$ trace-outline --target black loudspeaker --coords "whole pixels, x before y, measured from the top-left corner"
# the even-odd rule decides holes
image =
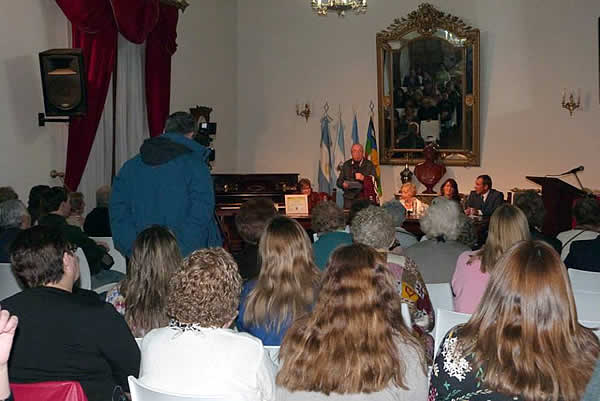
[[[52,49],[39,53],[45,112],[47,116],[76,116],[85,115],[87,111],[86,76],[86,72],[81,49]]]

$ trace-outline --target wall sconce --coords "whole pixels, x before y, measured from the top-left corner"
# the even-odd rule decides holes
[[[306,103],[305,102],[303,110],[302,105],[298,104],[296,104],[296,112],[297,116],[299,116],[305,118],[306,122],[307,122],[311,114],[310,104]]]
[[[573,115],[575,110],[579,108],[580,108],[580,98],[581,100],[580,89],[578,95],[577,102],[575,102],[574,97],[574,92],[570,92],[568,100],[568,103],[566,100],[566,89],[563,90],[562,101],[562,108],[566,109],[569,111],[571,118]]]

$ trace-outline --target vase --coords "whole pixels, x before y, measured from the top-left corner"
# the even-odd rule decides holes
[[[408,164],[406,164],[405,167],[405,169],[401,171],[400,175],[402,184],[404,184],[412,181],[412,178],[413,174],[410,170],[408,166]]]

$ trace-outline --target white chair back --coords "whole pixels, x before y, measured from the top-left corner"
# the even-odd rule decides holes
[[[22,287],[13,272],[10,263],[0,263],[0,301],[22,291]]]
[[[111,270],[120,272],[126,275],[126,260],[124,256],[115,248],[113,238],[111,237],[91,237],[93,240],[106,243],[109,247],[109,253],[112,257],[114,261],[114,265],[111,268]]]
[[[132,376],[129,376],[128,379],[132,401],[220,401],[225,400],[225,396],[193,396],[162,392],[148,387]],[[231,397],[227,397],[228,400],[235,399]]]
[[[584,326],[588,328],[593,330],[597,337],[600,339],[600,321],[589,321],[579,320],[579,323]]]
[[[453,298],[450,283],[440,283],[438,284],[426,284],[430,299],[434,310],[439,309],[443,309],[449,311],[453,311],[454,309]]]
[[[264,346],[264,348],[268,355],[275,365],[279,367],[279,354],[280,346]]]
[[[592,272],[579,270],[575,269],[568,269],[568,274],[571,282],[572,290],[577,291],[600,292],[600,273],[596,272]]]
[[[91,288],[91,274],[88,262],[86,256],[81,248],[77,248],[75,255],[79,258],[80,276],[80,288],[90,290]]]
[[[442,309],[436,309],[436,319],[434,331],[434,347],[435,355],[437,355],[439,348],[444,337],[450,329],[457,325],[465,323],[470,319],[471,315],[451,311]]]
[[[578,291],[573,291],[576,304],[578,319],[586,321],[600,321],[600,293],[596,292]]]

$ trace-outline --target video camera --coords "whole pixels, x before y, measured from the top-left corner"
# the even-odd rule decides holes
[[[212,163],[215,159],[216,155],[215,149],[211,146],[215,136],[216,136],[217,124],[213,123],[199,122],[198,129],[196,135],[194,136],[194,140],[204,146],[208,148],[210,152],[208,157],[208,161]]]

